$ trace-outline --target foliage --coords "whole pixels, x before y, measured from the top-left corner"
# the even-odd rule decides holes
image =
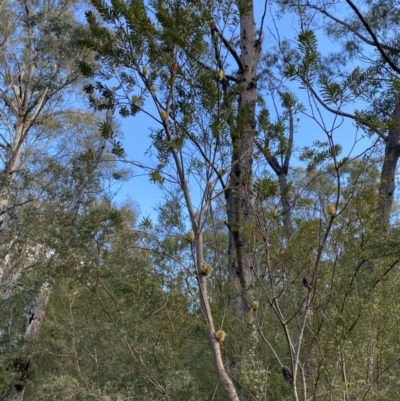
[[[4,165],[1,184],[0,277],[0,394],[3,399],[12,399],[10,391],[24,388],[24,400],[256,400],[394,400],[398,394],[399,380],[398,228],[395,204],[388,225],[382,224],[382,199],[395,193],[386,191],[388,154],[399,147],[396,114],[398,73],[380,52],[359,64],[354,61],[365,52],[367,28],[360,18],[339,21],[330,15],[335,4],[282,2],[281,14],[295,9],[300,23],[296,38],[275,36],[276,45],[266,48],[254,66],[255,81],[244,81],[249,65],[240,65],[246,54],[243,38],[254,33],[253,50],[273,31],[242,31],[253,12],[253,3],[214,2],[207,4],[194,0],[152,1],[93,0],[86,13],[86,25],[76,17],[77,2],[0,3],[0,53],[2,97],[6,106],[1,111],[1,148]],[[140,168],[165,194],[154,215],[143,218],[133,204],[117,202],[108,185],[129,173],[118,165],[124,160]],[[152,143],[146,161],[127,160],[129,152],[112,117],[113,113],[122,120],[148,115]],[[363,3],[361,9],[393,61],[398,64],[396,11],[389,15],[390,2],[379,3]],[[383,141],[384,158],[373,143],[352,155],[336,137],[346,117],[368,137]],[[21,330],[44,285],[52,288],[44,320],[36,336]],[[337,53],[323,51],[319,24],[327,18],[325,33],[342,47]],[[300,139],[305,119],[317,124],[318,140]],[[67,103],[70,95],[82,110]],[[257,88],[254,99],[246,96]]]

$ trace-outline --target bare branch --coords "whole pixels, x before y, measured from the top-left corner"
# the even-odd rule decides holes
[[[346,1],[356,14],[367,30],[372,38],[375,45],[381,54],[382,56],[394,71],[400,74],[400,68],[393,63],[393,62],[386,53],[382,47],[375,34],[371,28],[368,23],[359,10],[354,4],[351,0],[346,0]]]
[[[292,152],[293,143],[294,139],[294,121],[293,110],[290,106],[289,111],[289,131],[288,146],[284,161],[282,168],[284,173],[287,174],[288,172],[289,164]]]
[[[239,56],[236,51],[232,46],[230,42],[225,38],[223,34],[219,29],[215,23],[214,28],[220,38],[227,49],[231,54],[235,60],[237,64],[240,71],[244,70],[244,67],[242,62]]]
[[[264,5],[264,9],[261,21],[259,36],[259,39],[257,40],[261,41],[262,39],[263,28],[264,24],[264,20],[266,15],[269,2],[269,0],[265,0]]]

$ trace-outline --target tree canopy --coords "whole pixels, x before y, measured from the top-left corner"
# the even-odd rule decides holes
[[[1,169],[0,192],[0,350],[0,397],[6,401],[39,400],[194,400],[346,400],[394,400],[399,392],[399,250],[397,206],[397,165],[400,157],[399,12],[396,2],[309,1],[279,2],[175,0],[7,1],[0,3],[0,141]],[[152,216],[143,216],[134,200],[149,187],[139,188],[131,173],[143,175],[163,193]],[[139,158],[132,158],[130,150],[147,134],[151,147]],[[118,196],[117,186],[129,187],[132,201]],[[128,123],[135,139],[123,139]]]

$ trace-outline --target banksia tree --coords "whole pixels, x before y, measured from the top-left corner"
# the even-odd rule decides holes
[[[353,270],[337,268],[343,258],[341,249],[343,237],[358,225],[363,228],[364,221],[356,222],[358,214],[346,213],[355,203],[343,189],[346,168],[351,162],[339,159],[341,147],[334,142],[331,130],[318,123],[327,140],[317,144],[318,150],[305,148],[299,157],[309,165],[295,171],[297,182],[289,182],[290,161],[295,149],[296,113],[303,113],[305,108],[287,88],[282,77],[274,81],[271,77],[272,64],[281,56],[267,55],[263,70],[258,68],[265,27],[255,27],[253,1],[239,1],[235,4],[215,2],[205,6],[200,2],[125,2],[118,0],[108,3],[92,0],[97,12],[86,13],[90,31],[83,43],[96,53],[100,69],[92,74],[101,77],[107,95],[107,78],[117,79],[123,88],[117,94],[119,112],[125,118],[143,110],[153,120],[152,147],[157,156],[157,166],[140,164],[149,174],[151,180],[166,189],[180,215],[188,218],[169,238],[159,237],[159,244],[173,243],[186,249],[184,257],[171,256],[174,265],[169,271],[169,279],[177,271],[176,278],[186,283],[186,289],[204,322],[216,374],[227,399],[237,401],[248,392],[255,398],[262,398],[262,394],[252,395],[261,387],[248,383],[260,369],[251,363],[261,347],[271,353],[276,372],[288,382],[293,400],[307,399],[307,390],[319,395],[318,384],[326,390],[319,378],[329,376],[331,367],[314,363],[322,354],[315,351],[316,340],[311,335],[333,327],[339,334],[344,326],[332,317],[345,309],[351,296],[338,294],[345,285],[350,291],[361,282],[352,278]],[[289,56],[279,68],[290,78],[301,74],[311,81],[319,61],[315,35],[310,31],[299,33],[299,51],[289,51],[287,42],[278,49]],[[273,122],[263,97],[267,86],[279,99],[284,112]],[[214,228],[216,210],[225,212],[221,231],[229,237],[224,251],[216,244],[218,233]],[[230,355],[225,362],[221,350],[221,332],[215,329],[217,324],[229,328],[231,346],[223,351]],[[368,256],[353,252],[345,262],[353,266]],[[131,103],[130,91],[141,94],[143,101],[140,108]],[[192,230],[183,238],[182,234],[188,225]],[[346,366],[338,362],[335,354],[333,366]],[[268,167],[275,174],[272,178],[267,172]],[[358,316],[352,303],[349,309]],[[340,216],[334,206],[340,204]],[[330,217],[323,219],[322,209]],[[325,171],[322,165],[329,167],[332,172]],[[340,217],[349,219],[349,226]],[[324,350],[333,355],[331,347]],[[297,67],[288,61],[300,63]]]

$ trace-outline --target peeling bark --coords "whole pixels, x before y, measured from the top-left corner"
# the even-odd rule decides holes
[[[46,305],[47,305],[51,290],[51,285],[46,281],[41,287],[39,294],[35,298],[29,308],[23,327],[22,331],[25,337],[36,337],[39,332],[44,319]]]

